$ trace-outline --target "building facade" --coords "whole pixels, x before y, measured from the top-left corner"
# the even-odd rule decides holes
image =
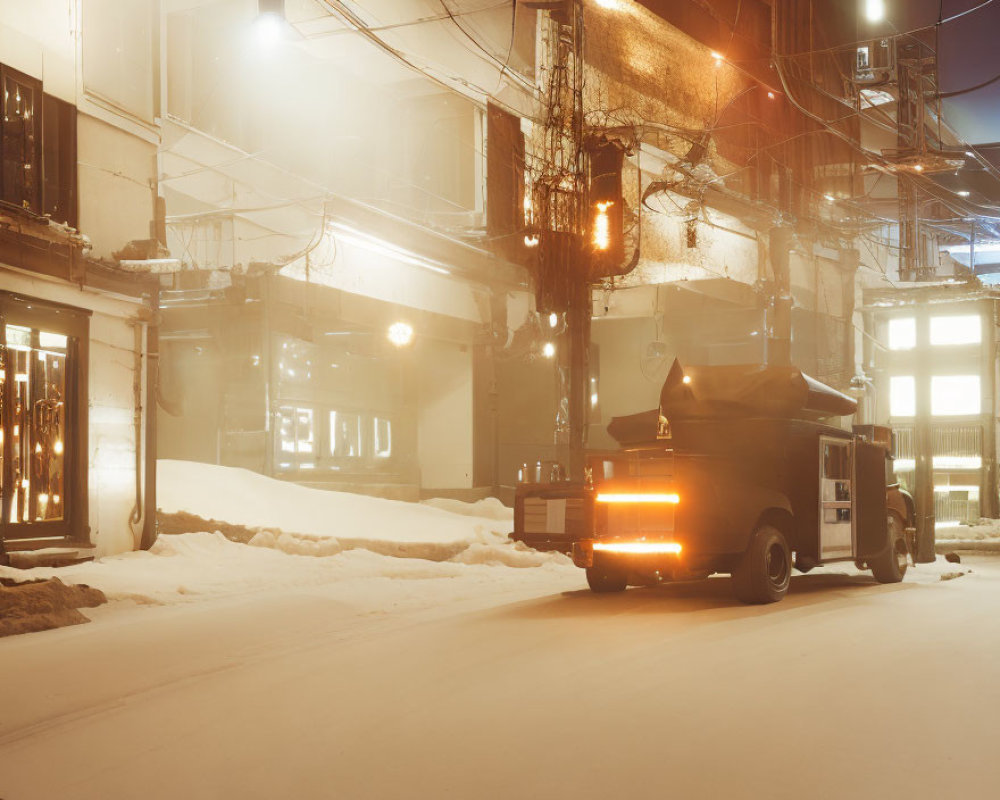
[[[156,356],[156,281],[122,269],[116,254],[137,240],[151,240],[156,203],[157,92],[153,78],[154,4],[134,3],[121,18],[111,3],[43,2],[0,4],[0,78],[3,104],[0,224],[0,557],[26,558],[36,552],[63,560],[115,553],[150,545],[155,536],[155,429],[152,411]]]
[[[896,437],[895,473],[903,486],[918,496],[933,497],[933,505],[927,508],[938,528],[978,522],[981,517],[998,517],[997,470],[997,332],[997,297],[988,290],[971,286],[917,287],[870,295],[867,305],[876,344],[870,346],[875,404],[870,411],[875,422],[892,424]]]

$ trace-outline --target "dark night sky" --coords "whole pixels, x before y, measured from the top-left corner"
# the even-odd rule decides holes
[[[941,26],[939,45],[939,85],[942,92],[956,91],[982,82],[1000,74],[1000,0],[994,0],[980,9]],[[945,117],[968,142],[976,144],[1000,143],[1000,80],[990,86],[972,93],[945,101]],[[936,23],[940,14],[944,19],[980,5],[981,0],[887,0],[887,15],[897,30],[904,31]]]

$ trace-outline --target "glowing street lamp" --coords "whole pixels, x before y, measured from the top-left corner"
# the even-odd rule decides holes
[[[268,50],[272,48],[285,36],[288,25],[285,15],[285,5],[284,0],[258,0],[258,15],[253,26],[258,43],[263,49]]]
[[[885,7],[884,0],[865,0],[865,13],[866,19],[870,22],[878,22],[884,19],[885,15]]]
[[[405,322],[400,321],[392,324],[388,329],[387,336],[390,342],[397,347],[404,347],[408,345],[412,342],[414,334],[413,326]]]

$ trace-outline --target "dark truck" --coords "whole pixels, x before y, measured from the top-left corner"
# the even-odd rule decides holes
[[[917,541],[914,501],[891,477],[892,430],[883,426],[856,426],[850,433],[823,420],[855,413],[856,401],[790,367],[764,366],[684,367],[675,360],[662,389],[659,409],[611,420],[608,430],[622,448],[609,452],[589,451],[584,483],[565,481],[559,464],[524,468],[516,493],[514,538],[540,550],[557,550],[571,555],[576,565],[586,569],[588,583],[594,592],[618,592],[626,587],[705,578],[714,573],[731,573],[734,593],[744,603],[766,603],[780,600],[788,590],[792,566],[803,572],[821,564],[848,560],[871,570],[880,583],[898,582],[904,577],[910,553],[933,552],[933,542]]]

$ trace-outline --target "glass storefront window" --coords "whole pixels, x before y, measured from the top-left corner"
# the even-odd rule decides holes
[[[315,455],[315,445],[314,414],[313,409],[309,408],[289,406],[280,406],[277,413],[278,445],[278,463],[280,468],[287,469],[297,466],[311,469]]]
[[[374,418],[374,455],[378,458],[386,458],[390,457],[392,453],[391,432],[391,424],[390,420],[379,417]]]
[[[361,456],[362,452],[361,420],[359,414],[330,411],[330,448],[332,455],[336,458],[357,458]]]
[[[64,518],[66,445],[66,395],[68,340],[66,336],[22,326],[6,325],[4,329],[4,351],[0,377],[0,445],[11,461],[5,465],[0,454],[0,473],[9,484],[1,486],[4,492],[10,492],[8,523],[24,523],[60,520]]]
[[[934,494],[935,516],[938,523],[967,523],[979,521],[980,512],[980,476],[978,472],[934,472]]]

